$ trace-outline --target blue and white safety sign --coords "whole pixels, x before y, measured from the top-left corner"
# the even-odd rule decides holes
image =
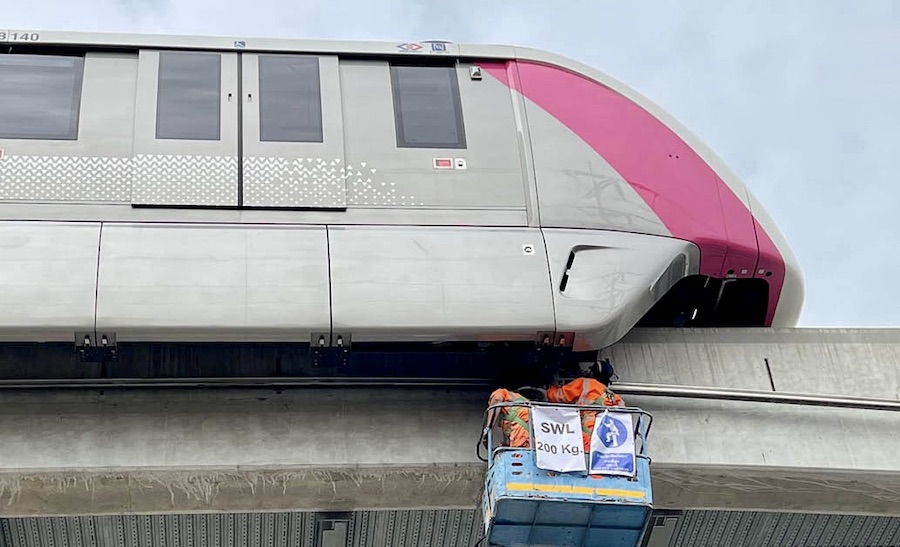
[[[590,469],[591,474],[614,475],[633,477],[635,473],[635,453],[634,428],[631,415],[624,413],[612,413],[607,410],[596,420],[591,440]]]

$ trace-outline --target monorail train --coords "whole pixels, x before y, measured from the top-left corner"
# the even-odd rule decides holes
[[[658,107],[622,84],[593,69],[548,53],[517,47],[466,45],[445,42],[375,43],[44,32],[0,29],[0,341],[98,343],[108,340],[143,342],[307,342],[321,347],[363,342],[515,341],[590,350],[613,344],[635,326],[791,326],[797,322],[803,299],[801,272],[782,235],[750,192],[714,153]]]

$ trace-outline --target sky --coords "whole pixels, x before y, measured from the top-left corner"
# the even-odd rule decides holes
[[[250,3],[227,0],[0,0],[0,26],[8,29],[67,30],[355,40],[419,41],[432,39],[458,42],[522,45],[546,50],[584,62],[622,81],[670,112],[723,158],[763,204],[790,243],[803,271],[807,293],[800,326],[900,326],[900,290],[892,275],[900,269],[900,184],[894,170],[900,157],[900,3],[889,0],[729,0],[652,0],[645,2],[594,0],[543,1],[521,0],[256,0]]]

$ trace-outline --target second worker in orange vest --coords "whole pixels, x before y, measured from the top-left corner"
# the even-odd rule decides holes
[[[547,388],[547,397],[549,402],[583,405],[610,406],[624,406],[624,402],[621,397],[611,391],[608,387],[614,374],[612,367],[607,361],[602,364],[594,363],[582,378],[575,379],[561,386],[552,385]],[[590,452],[591,439],[598,411],[587,411],[581,410],[582,434],[585,454]]]
[[[501,445],[516,448],[526,448],[530,447],[529,416],[529,408],[525,406],[510,406],[491,409],[488,414],[487,425],[482,437],[482,444],[486,441],[487,430],[499,420],[503,434],[503,441]],[[504,403],[515,403],[519,405],[524,405],[528,403],[528,399],[516,392],[501,388],[491,393],[489,400],[489,406]]]
[[[514,403],[518,406],[499,407],[489,410],[486,427],[482,435],[482,444],[486,442],[487,430],[499,421],[503,434],[502,446],[517,448],[527,448],[531,447],[529,426],[530,400],[546,401],[546,395],[543,389],[530,387],[519,388],[520,393],[502,388],[495,390],[489,397],[489,407],[500,403]]]

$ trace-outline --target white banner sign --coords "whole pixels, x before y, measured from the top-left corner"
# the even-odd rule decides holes
[[[586,471],[586,466],[583,450],[583,444],[581,432],[581,422],[578,410],[572,409],[545,407],[532,407],[533,428],[535,440],[536,464],[538,468],[561,472]]]
[[[634,429],[631,415],[624,413],[612,413],[606,411],[597,418],[591,440],[590,470],[592,474],[613,475],[619,475],[631,477],[635,476],[635,454]]]

